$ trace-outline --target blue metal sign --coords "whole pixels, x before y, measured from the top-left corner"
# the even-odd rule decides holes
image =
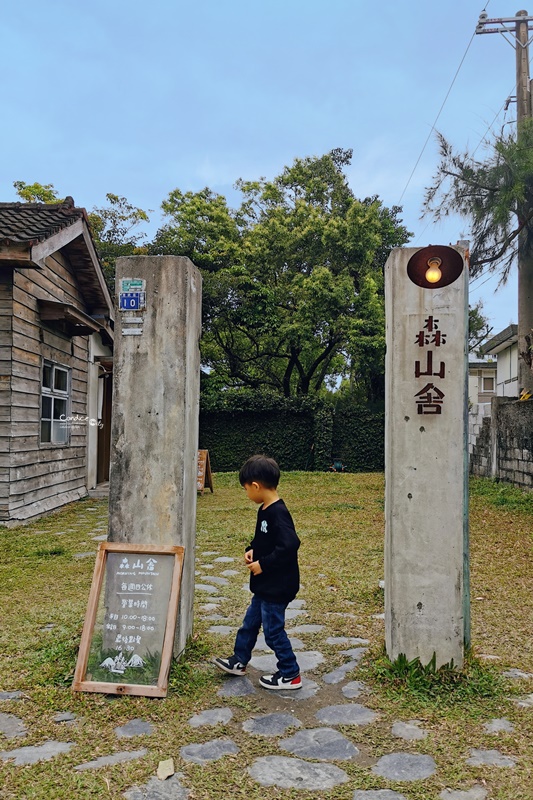
[[[119,306],[121,311],[134,311],[142,309],[146,306],[146,292],[121,292],[119,295]]]

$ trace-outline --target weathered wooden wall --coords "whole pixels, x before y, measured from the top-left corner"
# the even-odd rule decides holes
[[[41,323],[37,299],[46,299],[69,303],[84,311],[86,310],[71,266],[59,252],[47,259],[43,269],[15,270],[13,274],[11,403],[11,435],[9,481],[9,519],[23,520],[52,509],[86,494],[86,458],[87,426],[82,424],[72,428],[68,446],[40,444],[40,415],[42,368],[43,360],[47,359],[71,369],[71,405],[69,415],[86,416],[88,357],[88,336],[69,337],[55,330],[52,323]]]
[[[12,331],[12,274],[10,270],[0,273],[0,521],[8,519],[9,513],[9,481],[11,417]]]

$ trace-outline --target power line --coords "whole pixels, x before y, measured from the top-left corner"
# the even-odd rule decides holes
[[[444,108],[468,53],[473,40],[476,35],[474,31],[464,53],[444,99],[418,157],[416,162],[404,188],[397,204],[400,205],[404,195],[411,181],[434,131],[437,123]],[[487,2],[482,10],[482,11],[486,11],[491,0],[487,0]]]

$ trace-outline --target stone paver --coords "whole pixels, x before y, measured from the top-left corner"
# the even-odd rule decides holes
[[[146,748],[135,751],[122,751],[116,752],[108,756],[102,756],[90,762],[80,764],[74,767],[75,770],[80,771],[84,771],[98,769],[102,767],[109,766],[138,759],[144,757],[148,752]]]
[[[216,585],[225,586],[229,584],[228,579],[222,577],[214,576],[201,576],[201,579],[208,583],[212,583]]]
[[[207,631],[209,633],[216,635],[228,636],[236,631],[236,627],[232,626],[224,625],[214,625],[209,627]]]
[[[349,699],[353,699],[359,696],[363,693],[369,691],[368,687],[364,683],[360,681],[351,681],[342,687],[342,692],[345,697]]]
[[[377,714],[373,711],[359,704],[346,704],[338,705],[328,706],[318,711],[315,715],[319,721],[328,725],[335,725],[337,724],[362,726],[374,722],[377,718]]]
[[[519,707],[524,708],[533,708],[533,693],[514,700]]]
[[[136,786],[124,793],[125,800],[187,800],[190,794],[190,790],[183,787],[178,776],[174,775],[166,780],[160,780],[156,777],[151,778],[146,785],[140,787]]]
[[[316,682],[310,680],[303,676],[302,677],[302,688],[296,691],[292,690],[285,690],[277,691],[276,695],[296,702],[302,702],[316,695],[320,688]]]
[[[300,598],[292,600],[288,605],[287,608],[292,609],[301,609],[305,607],[306,607],[307,603],[304,599],[298,599]]]
[[[215,726],[219,724],[226,724],[232,718],[233,714],[232,709],[225,707],[224,708],[220,708],[205,710],[189,719],[189,725],[194,728],[197,728],[203,726]]]
[[[85,559],[88,558],[96,556],[94,551],[89,551],[91,552],[87,552],[77,553],[73,555],[74,559],[79,560]]]
[[[365,654],[369,648],[361,647],[357,647],[345,650],[340,650],[341,654],[345,655],[353,659],[357,662],[359,662]]]
[[[316,633],[321,631],[324,627],[323,625],[315,624],[301,624],[287,631],[288,635],[291,636],[294,634],[309,633]]]
[[[335,645],[348,645],[352,646],[359,645],[369,645],[369,640],[356,637],[351,637],[338,636],[334,637],[328,637],[326,640],[326,644]]]
[[[251,734],[270,737],[283,735],[290,727],[301,727],[301,722],[293,715],[286,713],[273,713],[246,720],[242,726],[244,731]]]
[[[267,651],[271,651],[265,640],[264,634],[260,633],[258,637],[255,645],[254,650]],[[305,649],[304,643],[299,639],[293,636],[288,636],[291,643],[293,650],[301,650]]]
[[[208,613],[214,611],[218,610],[220,606],[220,602],[211,602],[213,603],[208,603],[200,605],[199,608],[200,611]]]
[[[228,569],[221,572],[222,576],[229,577],[231,577],[236,576],[240,574],[238,570]]]
[[[224,683],[217,693],[218,697],[241,697],[250,695],[255,693],[256,690],[250,680],[245,677],[235,677],[226,679]]]
[[[232,755],[239,752],[238,746],[230,739],[217,739],[201,744],[193,744],[182,747],[180,751],[180,755],[184,760],[198,764],[204,764],[209,762],[218,760],[227,755]]]
[[[221,556],[214,559],[215,564],[216,563],[232,563],[236,560],[232,557]]]
[[[503,672],[503,676],[508,678],[515,679],[526,679],[533,678],[533,673],[526,673],[519,669],[514,668],[507,671]]]
[[[9,739],[12,738],[22,737],[26,736],[27,731],[24,722],[19,718],[12,714],[0,712],[0,734]]]
[[[420,727],[422,723],[418,720],[411,720],[406,723],[401,721],[394,723],[392,727],[392,735],[399,738],[409,741],[414,740],[420,740],[426,738],[428,734],[428,732]]]
[[[358,661],[353,660],[341,666],[329,673],[323,676],[323,681],[328,684],[336,684],[342,682],[345,678],[347,673],[352,671],[358,666]]]
[[[486,750],[474,748],[470,750],[471,757],[467,759],[466,763],[472,766],[481,766],[514,767],[516,764],[516,759],[512,757],[506,756],[501,753],[497,750]]]
[[[316,729],[299,731],[292,736],[279,742],[279,747],[299,757],[322,761],[350,760],[359,756],[360,752],[356,746],[339,732],[330,728],[320,728]]]
[[[289,607],[286,611],[285,615],[285,619],[288,620],[292,620],[298,617],[299,616],[303,615],[307,616],[307,612],[303,609],[289,609]]]
[[[331,764],[314,764],[293,758],[273,756],[266,756],[255,760],[248,770],[251,777],[263,786],[275,786],[281,788],[292,788],[316,790],[329,789],[348,781],[348,775],[341,769]]]
[[[515,727],[510,721],[504,718],[498,719],[493,719],[489,722],[485,723],[484,730],[488,733],[493,734],[497,734],[501,732],[510,732],[514,731]]]
[[[54,722],[59,723],[72,723],[78,719],[77,713],[69,712],[59,712],[53,719]]]
[[[22,698],[22,692],[17,690],[18,691],[4,691],[0,692],[0,701],[4,701],[17,700]]]
[[[0,752],[0,758],[5,761],[13,760],[15,765],[19,766],[24,765],[30,765],[49,760],[62,753],[67,753],[75,744],[50,740],[38,746],[29,746],[7,751]]]
[[[142,735],[151,735],[154,731],[154,727],[151,723],[138,718],[136,718],[126,723],[125,725],[115,728],[115,733],[118,738],[130,738]]]
[[[481,785],[476,785],[468,790],[458,790],[444,789],[439,795],[440,800],[485,800],[488,793]]]
[[[376,774],[387,779],[397,781],[413,781],[422,780],[431,776],[435,772],[437,767],[433,757],[426,755],[418,755],[407,753],[396,753],[384,756],[378,760],[377,764],[372,767],[372,771]]]
[[[355,790],[352,800],[407,800],[407,798],[402,794],[389,789],[382,789],[378,790]]]
[[[196,584],[195,589],[202,592],[209,594],[216,595],[220,594],[219,593],[218,589],[214,586],[205,584]]]

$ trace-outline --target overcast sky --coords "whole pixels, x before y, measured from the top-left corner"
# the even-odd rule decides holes
[[[402,203],[404,224],[414,233],[413,244],[450,243],[469,236],[467,223],[455,219],[440,227],[419,219],[424,192],[438,164],[437,146],[432,136],[411,179],[411,174],[472,37],[483,3],[479,0],[381,0],[187,0],[91,0],[28,0],[4,5],[0,27],[0,65],[3,78],[2,99],[0,201],[16,200],[13,181],[53,183],[61,196],[72,195],[77,205],[89,208],[104,204],[106,191],[125,196],[135,205],[153,210],[150,234],[161,224],[160,203],[172,189],[197,190],[207,185],[235,203],[239,200],[232,187],[236,179],[272,178],[296,157],[320,155],[336,147],[354,148],[349,184],[358,197],[378,194],[386,205]],[[514,51],[500,34],[475,36],[436,127],[458,148],[476,149],[492,124],[495,131],[516,118],[515,104],[503,113],[504,100],[515,91]],[[505,289],[494,295],[495,281],[476,280],[471,288],[471,303],[481,298],[495,333],[516,320],[516,271]],[[488,17],[511,17],[520,9],[505,0],[488,0]]]

